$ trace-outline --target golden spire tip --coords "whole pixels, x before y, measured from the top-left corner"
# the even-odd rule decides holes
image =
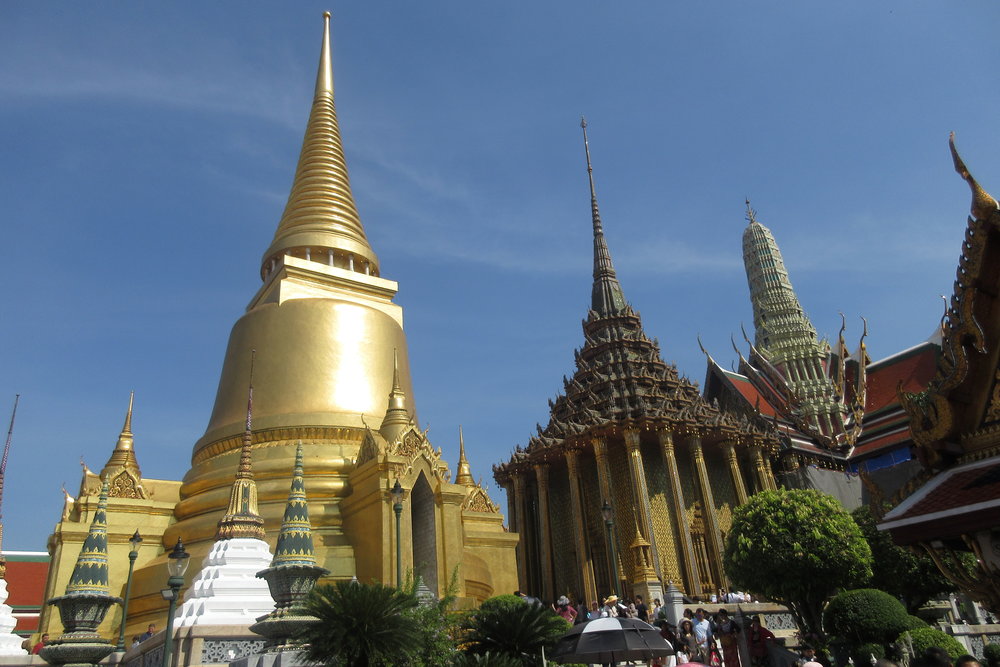
[[[329,11],[324,11],[323,13],[323,17],[328,20],[331,18],[331,12]]]

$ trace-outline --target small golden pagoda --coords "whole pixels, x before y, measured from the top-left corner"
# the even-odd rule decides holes
[[[200,562],[214,543],[218,523],[227,509],[246,431],[244,408],[250,370],[246,360],[254,349],[254,429],[250,436],[260,516],[272,547],[282,523],[297,444],[301,442],[316,561],[333,578],[394,582],[398,549],[403,572],[415,571],[434,594],[442,595],[455,575],[458,596],[470,603],[517,587],[514,553],[518,535],[506,531],[499,509],[481,485],[473,481],[462,447],[462,475],[453,484],[449,467],[416,420],[401,307],[393,302],[398,283],[381,276],[378,258],[367,239],[351,190],[335,108],[331,56],[330,15],[326,12],[314,98],[288,202],[259,269],[263,283],[231,331],[212,414],[204,435],[194,446],[191,465],[181,484],[159,481],[155,494],[146,493],[132,447],[131,422],[127,421],[115,452],[100,476],[87,472],[77,500],[67,496],[67,512],[52,538],[53,563],[50,591],[61,590],[77,545],[82,541],[102,478],[110,481],[112,487],[144,498],[122,516],[113,497],[108,506],[112,592],[121,591],[127,568],[127,536],[140,525],[145,542],[134,580],[128,623],[130,633],[142,631],[150,621],[162,624],[167,603],[159,595],[167,578],[165,549],[181,537],[195,563]],[[398,480],[405,491],[401,521],[402,542],[397,546],[391,489]]]

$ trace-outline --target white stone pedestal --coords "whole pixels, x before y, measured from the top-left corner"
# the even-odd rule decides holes
[[[270,566],[272,559],[267,543],[261,540],[244,538],[217,541],[203,562],[201,570],[186,593],[184,602],[175,616],[175,624],[178,628],[199,625],[250,625],[260,616],[271,612],[275,607],[265,580],[257,578],[256,573]]]
[[[8,594],[6,581],[0,578],[0,656],[23,656],[29,653],[21,647],[24,639],[12,632],[18,620],[13,616],[11,608],[5,604]]]

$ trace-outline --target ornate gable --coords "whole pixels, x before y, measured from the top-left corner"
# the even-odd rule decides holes
[[[480,484],[471,487],[465,501],[463,502],[462,509],[465,511],[489,513],[496,514],[500,513],[499,506],[494,503]]]

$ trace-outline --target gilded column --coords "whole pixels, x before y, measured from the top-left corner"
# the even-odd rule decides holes
[[[627,451],[632,484],[634,504],[638,514],[637,518],[642,536],[650,542],[653,563],[657,576],[661,578],[659,557],[652,525],[652,511],[650,505],[650,500],[640,445],[640,431],[631,429],[624,432],[624,437]]]
[[[716,513],[716,509],[705,462],[700,437],[696,435],[689,438],[692,461],[698,478],[703,509],[703,513],[711,556],[712,565],[714,570],[716,586],[724,586],[726,582],[722,565],[722,541]]]
[[[517,547],[518,576],[520,589],[526,592],[529,584],[527,562],[528,554],[527,541],[526,491],[524,478],[522,472],[516,472],[512,475],[514,484],[514,503],[516,512],[516,524],[519,535]]]
[[[607,443],[604,437],[595,437],[591,439],[595,455],[599,486],[601,494],[600,503],[607,502],[613,504],[608,457]],[[622,579],[623,573],[619,563],[613,563],[609,569],[614,580],[612,584]],[[611,553],[610,544],[605,544],[606,553]],[[616,590],[617,586],[613,585],[611,590]],[[617,532],[613,536],[617,540]]]
[[[741,472],[734,443],[730,442],[725,442],[722,446],[728,462],[736,497],[739,504],[745,504],[748,498]]]
[[[758,445],[751,448],[751,455],[757,483],[759,489],[764,490],[775,490],[776,486],[772,471],[762,455],[762,448]]]
[[[545,463],[540,463],[534,465],[538,496],[540,561],[541,569],[541,587],[545,600],[555,600],[554,590],[553,561],[550,524],[548,484],[549,465]]]
[[[569,449],[565,453],[569,480],[571,504],[578,568],[583,589],[582,594],[584,599],[590,602],[599,600],[593,566],[587,545],[587,536],[584,518],[584,508],[580,485],[578,450]]]
[[[681,546],[682,554],[682,569],[684,574],[686,592],[691,595],[701,595],[700,577],[686,514],[686,509],[680,477],[675,455],[675,450],[672,432],[662,429],[657,431],[658,438],[668,475],[670,491],[670,504],[673,511],[678,532],[678,542]]]

